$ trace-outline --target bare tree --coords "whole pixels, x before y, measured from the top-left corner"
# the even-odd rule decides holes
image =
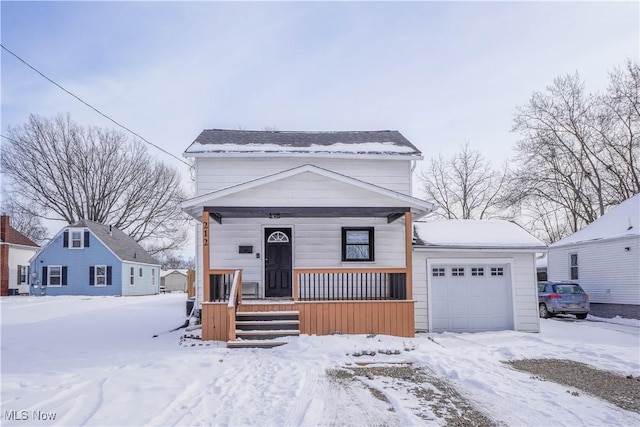
[[[3,145],[0,163],[4,174],[13,182],[12,191],[19,206],[42,218],[61,219],[71,224],[83,218],[118,227],[139,242],[152,254],[181,247],[187,239],[187,219],[178,206],[185,197],[178,171],[152,159],[144,146],[138,141],[130,142],[123,133],[111,130],[80,126],[72,121],[68,115],[47,119],[33,114],[25,125],[8,129],[9,141]]]
[[[159,257],[159,261],[163,270],[176,269],[195,269],[195,258],[186,258],[171,251],[165,253]]]
[[[610,76],[610,85],[605,94],[588,94],[578,74],[557,78],[545,92],[535,92],[528,103],[517,110],[513,129],[523,136],[516,146],[518,167],[510,177],[509,202],[531,219],[530,223],[544,240],[552,242],[582,228],[604,214],[607,209],[640,192],[640,172],[638,165],[640,150],[638,135],[640,128],[639,102],[640,74],[637,64],[628,62],[625,70],[616,69]]]
[[[43,244],[47,239],[47,230],[40,218],[28,209],[15,202],[11,194],[3,188],[2,213],[11,217],[11,226],[37,244]]]
[[[432,158],[428,170],[420,176],[427,198],[434,201],[440,208],[434,214],[449,219],[485,219],[499,216],[501,209],[501,197],[505,185],[506,169],[499,171],[494,170],[491,165],[478,150],[471,150],[467,141],[462,147],[461,151],[450,158],[446,159],[441,156],[437,158]]]

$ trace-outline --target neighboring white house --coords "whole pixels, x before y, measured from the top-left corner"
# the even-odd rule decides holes
[[[39,246],[34,242],[13,228],[10,223],[10,217],[3,214],[0,218],[0,275],[1,295],[29,294],[30,273],[29,262],[32,257],[38,252]]]
[[[578,282],[590,296],[591,314],[604,317],[613,317],[617,315],[625,317],[640,318],[640,195],[635,195],[614,208],[581,230],[551,245],[548,254],[548,280],[573,280]]]
[[[547,246],[516,224],[500,220],[439,220],[415,223],[415,238],[413,262],[414,296],[416,303],[416,329],[434,332],[452,331],[467,332],[494,330],[513,330],[531,332],[539,332],[539,326],[535,258],[537,252],[545,251]]]
[[[187,286],[187,277],[188,269],[173,269],[171,270],[164,270],[160,272],[161,282],[160,289],[164,292],[186,292]]]

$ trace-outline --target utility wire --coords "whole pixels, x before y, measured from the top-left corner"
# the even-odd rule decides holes
[[[99,114],[121,128],[139,138],[146,143],[150,145],[188,166],[192,166],[187,162],[157,145],[153,143],[127,127],[113,119],[65,88],[50,78],[28,63],[19,56],[0,43],[0,47],[37,73],[38,74],[59,88]]]

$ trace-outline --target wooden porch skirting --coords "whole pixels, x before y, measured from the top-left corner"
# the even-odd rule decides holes
[[[253,304],[249,303],[241,303],[237,311],[278,311],[299,310],[300,333],[311,335],[326,335],[334,333],[353,334],[381,334],[405,337],[415,337],[414,300],[389,300],[387,301],[309,301],[271,304],[267,303]],[[211,340],[228,341],[228,327],[227,302],[204,302],[202,306],[201,314],[202,326],[202,340]]]

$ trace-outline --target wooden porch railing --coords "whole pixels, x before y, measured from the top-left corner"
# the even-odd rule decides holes
[[[229,296],[227,307],[228,340],[235,341],[236,337],[236,313],[242,298],[242,270],[235,270]]]
[[[413,298],[408,294],[407,277],[407,268],[299,268],[294,270],[294,286],[293,293],[294,301],[328,301],[405,300]]]
[[[227,302],[229,298],[232,285],[233,284],[234,276],[238,270],[234,269],[211,269],[209,272],[208,286],[205,284],[204,293],[204,297],[203,301],[210,302]]]

